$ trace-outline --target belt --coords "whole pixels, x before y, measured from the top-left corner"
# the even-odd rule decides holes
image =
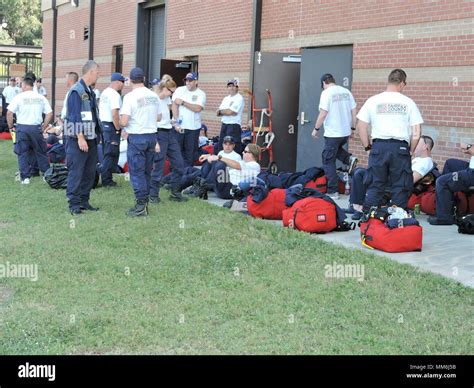
[[[404,140],[394,139],[373,139],[373,143],[378,142],[396,143],[402,143],[408,145],[408,142]]]
[[[172,130],[172,128],[157,128],[158,131],[166,131],[167,132]]]

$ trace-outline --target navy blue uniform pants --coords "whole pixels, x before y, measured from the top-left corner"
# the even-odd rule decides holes
[[[365,176],[367,172],[367,170],[363,168],[355,168],[352,178],[352,182],[350,196],[350,204],[355,204],[362,205],[365,199],[367,186],[364,183]]]
[[[184,167],[193,167],[195,159],[198,153],[199,145],[199,130],[194,130],[184,129],[184,133],[178,134],[178,142],[180,146],[181,152],[184,162]]]
[[[336,170],[336,160],[339,160],[345,164],[349,164],[351,154],[350,154],[342,147],[347,143],[349,136],[345,137],[325,137],[325,144],[322,156],[323,167],[327,180],[328,193],[330,194],[338,192],[338,187],[339,179]]]
[[[148,201],[150,190],[151,174],[153,166],[153,162],[155,155],[155,148],[157,141],[156,133],[151,133],[149,134],[129,134],[128,139],[127,158],[129,169],[130,179],[134,192],[137,201]]]
[[[411,165],[411,159],[408,142],[391,139],[385,140],[375,139],[369,157],[367,173],[365,177],[364,183],[367,187],[367,191],[363,209],[368,209],[373,206],[380,206],[384,200],[384,193],[387,187],[391,184],[391,198],[392,204],[405,209],[408,202],[409,196],[413,189],[413,175]]]
[[[159,128],[157,135],[157,140],[160,146],[160,153],[155,153],[154,162],[154,167],[151,175],[150,196],[155,197],[159,197],[159,187],[163,177],[166,157],[169,159],[172,170],[169,183],[173,191],[178,191],[181,187],[181,181],[183,176],[184,164],[180,149],[174,129],[163,129]]]
[[[222,199],[231,199],[232,197],[230,191],[232,187],[232,183],[230,182],[229,175],[227,172],[227,167],[225,163],[221,161],[216,161],[211,163],[205,162],[202,167],[201,172],[201,176],[206,179],[206,182],[211,186],[218,197]]]
[[[103,144],[103,159],[100,168],[102,184],[107,185],[111,183],[113,179],[113,173],[116,172],[120,153],[120,130],[117,134],[114,124],[111,122],[102,122],[104,146]]]
[[[234,151],[241,154],[243,150],[241,140],[241,126],[238,124],[227,124],[221,123],[221,129],[219,137],[219,141],[216,148],[213,150],[216,155],[223,149],[223,140],[225,136],[232,136],[235,142],[235,146]]]
[[[81,206],[85,206],[89,203],[90,193],[93,187],[95,181],[98,156],[97,155],[97,139],[87,140],[88,147],[88,151],[84,152],[79,149],[77,138],[68,137],[66,144],[66,158],[68,171],[67,188],[66,194],[69,202],[69,207],[71,210],[80,208]]]
[[[474,169],[467,168],[463,170],[449,173],[438,177],[436,181],[436,217],[440,220],[453,222],[453,206],[454,198],[453,196],[455,192],[466,191],[472,186],[474,186]]]
[[[15,152],[18,156],[20,172],[20,176],[22,180],[30,177],[32,168],[36,161],[40,171],[44,173],[49,167],[49,163],[47,155],[47,146],[42,133],[41,126],[37,125],[25,125],[17,124],[16,129],[16,137]]]

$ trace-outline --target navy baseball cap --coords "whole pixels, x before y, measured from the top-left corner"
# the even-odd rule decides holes
[[[232,79],[227,81],[227,86],[231,84],[238,87],[239,85],[239,81],[236,79]]]
[[[187,74],[184,80],[195,81],[193,80],[198,80],[198,77],[197,73],[193,72]]]
[[[16,78],[14,77],[10,77],[10,81],[16,81]]]
[[[235,141],[233,137],[231,136],[225,136],[223,139],[223,143],[229,142],[230,143],[235,144]]]
[[[144,80],[145,76],[143,71],[141,68],[137,67],[135,68],[133,68],[130,73],[130,80],[135,81]]]
[[[154,86],[158,85],[160,83],[160,79],[155,78],[155,80],[154,78],[151,82],[151,85]]]
[[[322,75],[320,79],[321,83],[321,87],[323,87],[323,82],[329,80],[327,79],[333,78],[332,74],[328,73],[326,73]]]
[[[118,81],[125,82],[127,80],[121,73],[114,72],[111,76],[111,81]]]

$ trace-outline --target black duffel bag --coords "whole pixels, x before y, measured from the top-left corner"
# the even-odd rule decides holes
[[[51,188],[56,189],[66,189],[67,185],[68,170],[65,164],[52,164],[50,168],[44,173],[44,178]]]

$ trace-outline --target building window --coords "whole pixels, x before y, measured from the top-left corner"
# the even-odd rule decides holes
[[[113,58],[112,72],[115,72],[122,73],[123,67],[123,45],[115,45],[117,46],[113,46]]]

